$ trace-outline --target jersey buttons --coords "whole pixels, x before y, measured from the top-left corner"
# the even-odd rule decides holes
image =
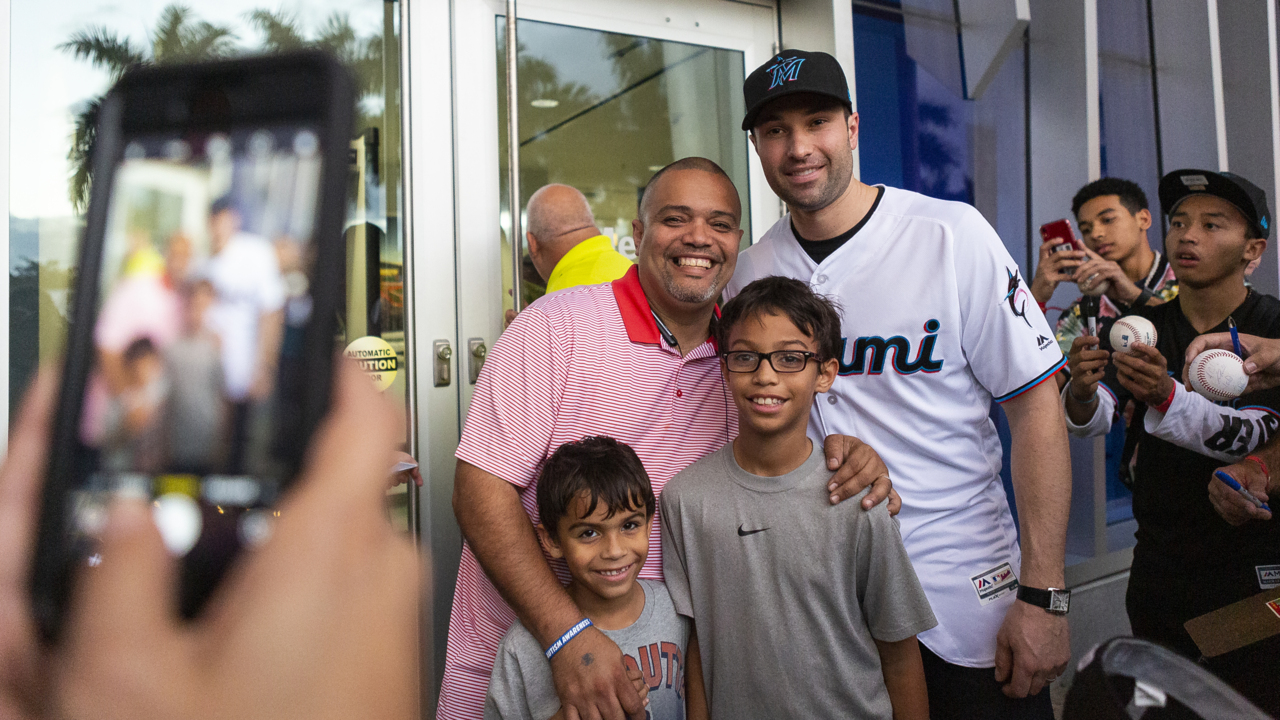
[[[828,395],[828,400],[829,404],[836,404],[837,400],[836,396],[832,395],[830,395],[829,397]]]
[[[815,279],[817,284],[821,285],[827,283],[828,277],[824,274],[819,274]]]

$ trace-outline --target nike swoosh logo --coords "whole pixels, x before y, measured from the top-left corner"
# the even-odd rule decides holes
[[[743,537],[766,531],[770,528],[764,528],[752,530],[744,530],[742,525],[740,525],[737,531],[739,536]]]

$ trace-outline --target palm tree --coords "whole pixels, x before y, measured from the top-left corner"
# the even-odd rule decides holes
[[[245,14],[245,21],[262,35],[262,46],[255,48],[242,48],[236,44],[237,36],[230,27],[197,19],[189,7],[172,3],[161,12],[156,28],[150,35],[148,44],[140,45],[106,27],[92,26],[77,32],[57,48],[107,71],[113,84],[130,68],[143,65],[202,61],[227,57],[247,51],[280,52],[312,47],[328,50],[351,69],[361,96],[382,92],[383,79],[383,39],[380,34],[362,38],[355,31],[346,15],[336,12],[329,16],[311,40],[303,35],[296,17],[284,11],[255,10]],[[86,100],[77,114],[68,157],[72,167],[69,191],[73,207],[81,213],[88,205],[91,177],[91,157],[97,117],[102,97]],[[375,122],[379,115],[361,110],[359,120],[361,126]]]
[[[107,69],[112,84],[131,68],[142,65],[197,61],[225,57],[235,52],[234,35],[230,28],[195,19],[190,8],[173,3],[162,10],[155,32],[151,33],[149,46],[140,46],[104,26],[91,26],[72,35],[71,39],[57,47],[78,59],[88,60],[94,67]],[[102,98],[88,100],[77,114],[68,158],[74,168],[70,183],[70,198],[74,208],[80,212],[87,206],[91,175],[91,152],[95,136],[96,121]]]
[[[383,36],[378,34],[361,39],[351,25],[347,15],[337,12],[332,13],[319,28],[314,39],[308,40],[299,32],[297,17],[284,11],[259,10],[250,11],[244,17],[263,37],[262,49],[268,52],[283,52],[306,48],[325,49],[350,69],[355,80],[358,97],[380,93],[383,89]],[[360,116],[358,124],[369,122],[373,118]]]

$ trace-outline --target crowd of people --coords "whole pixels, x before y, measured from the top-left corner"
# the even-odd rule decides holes
[[[1151,208],[1135,184],[1110,178],[1086,185],[1071,204],[1087,250],[1062,250],[1047,242],[1029,285],[991,226],[971,206],[859,181],[852,173],[860,126],[840,64],[828,54],[787,50],[754,70],[744,82],[746,131],[770,185],[790,211],[742,253],[740,192],[719,165],[702,158],[682,158],[658,171],[641,192],[633,228],[638,260],[630,266],[613,257],[580,193],[564,186],[545,187],[530,201],[529,245],[539,272],[559,289],[512,317],[480,372],[457,451],[453,506],[465,540],[453,603],[438,717],[449,719],[825,717],[1052,719],[1048,687],[1070,659],[1064,561],[1071,488],[1068,434],[1094,435],[1125,421],[1138,532],[1126,606],[1134,633],[1200,660],[1185,621],[1280,585],[1280,525],[1213,475],[1220,468],[1263,501],[1278,496],[1268,468],[1280,466],[1280,301],[1253,290],[1245,277],[1266,246],[1272,219],[1262,190],[1233,174],[1179,169],[1160,180],[1160,211],[1170,224],[1161,252],[1150,248]],[[174,695],[211,718],[221,702],[242,717],[302,717],[288,703],[302,691],[313,717],[334,717],[355,696],[399,717],[412,650],[385,631],[413,614],[410,561],[374,514],[372,466],[389,453],[361,423],[391,423],[348,372],[341,377],[334,411],[292,503],[320,508],[297,515],[238,571],[208,614],[185,629],[127,587],[131,579],[154,589],[170,581],[137,506],[116,506],[105,539],[122,561],[81,586],[66,655],[50,666],[31,640],[18,589],[48,402],[27,409],[0,482],[0,651],[0,704],[39,718],[50,706],[83,717],[150,717],[168,705],[141,678],[176,656]],[[1267,712],[1280,715],[1280,635],[1202,663]],[[1214,403],[1182,386],[1188,360],[1204,348],[1230,346],[1229,326],[1240,330],[1251,384],[1237,401]],[[1050,328],[1043,307],[1062,281],[1102,295],[1096,336],[1077,302]],[[1159,330],[1155,345],[1114,352],[1108,326],[1124,314],[1147,317]],[[1016,522],[1000,478],[1001,442],[988,412],[995,401],[1008,417]],[[137,713],[99,714],[93,702],[106,683]],[[130,649],[121,633],[148,621],[165,630]],[[358,497],[356,523],[330,518],[337,496]],[[288,685],[281,699],[261,694],[264,677]],[[307,649],[271,646],[251,628]],[[112,666],[103,647],[133,661]],[[305,597],[299,617],[283,608]],[[327,620],[331,643],[312,625]],[[351,532],[352,551],[336,551]]]

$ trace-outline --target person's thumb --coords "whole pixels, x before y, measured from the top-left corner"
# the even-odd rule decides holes
[[[138,497],[122,497],[113,501],[99,547],[99,551],[90,567],[81,568],[71,619],[71,645],[102,650],[110,648],[123,651],[145,638],[153,638],[176,629],[176,594],[174,561],[168,554],[152,517],[151,506]]]

